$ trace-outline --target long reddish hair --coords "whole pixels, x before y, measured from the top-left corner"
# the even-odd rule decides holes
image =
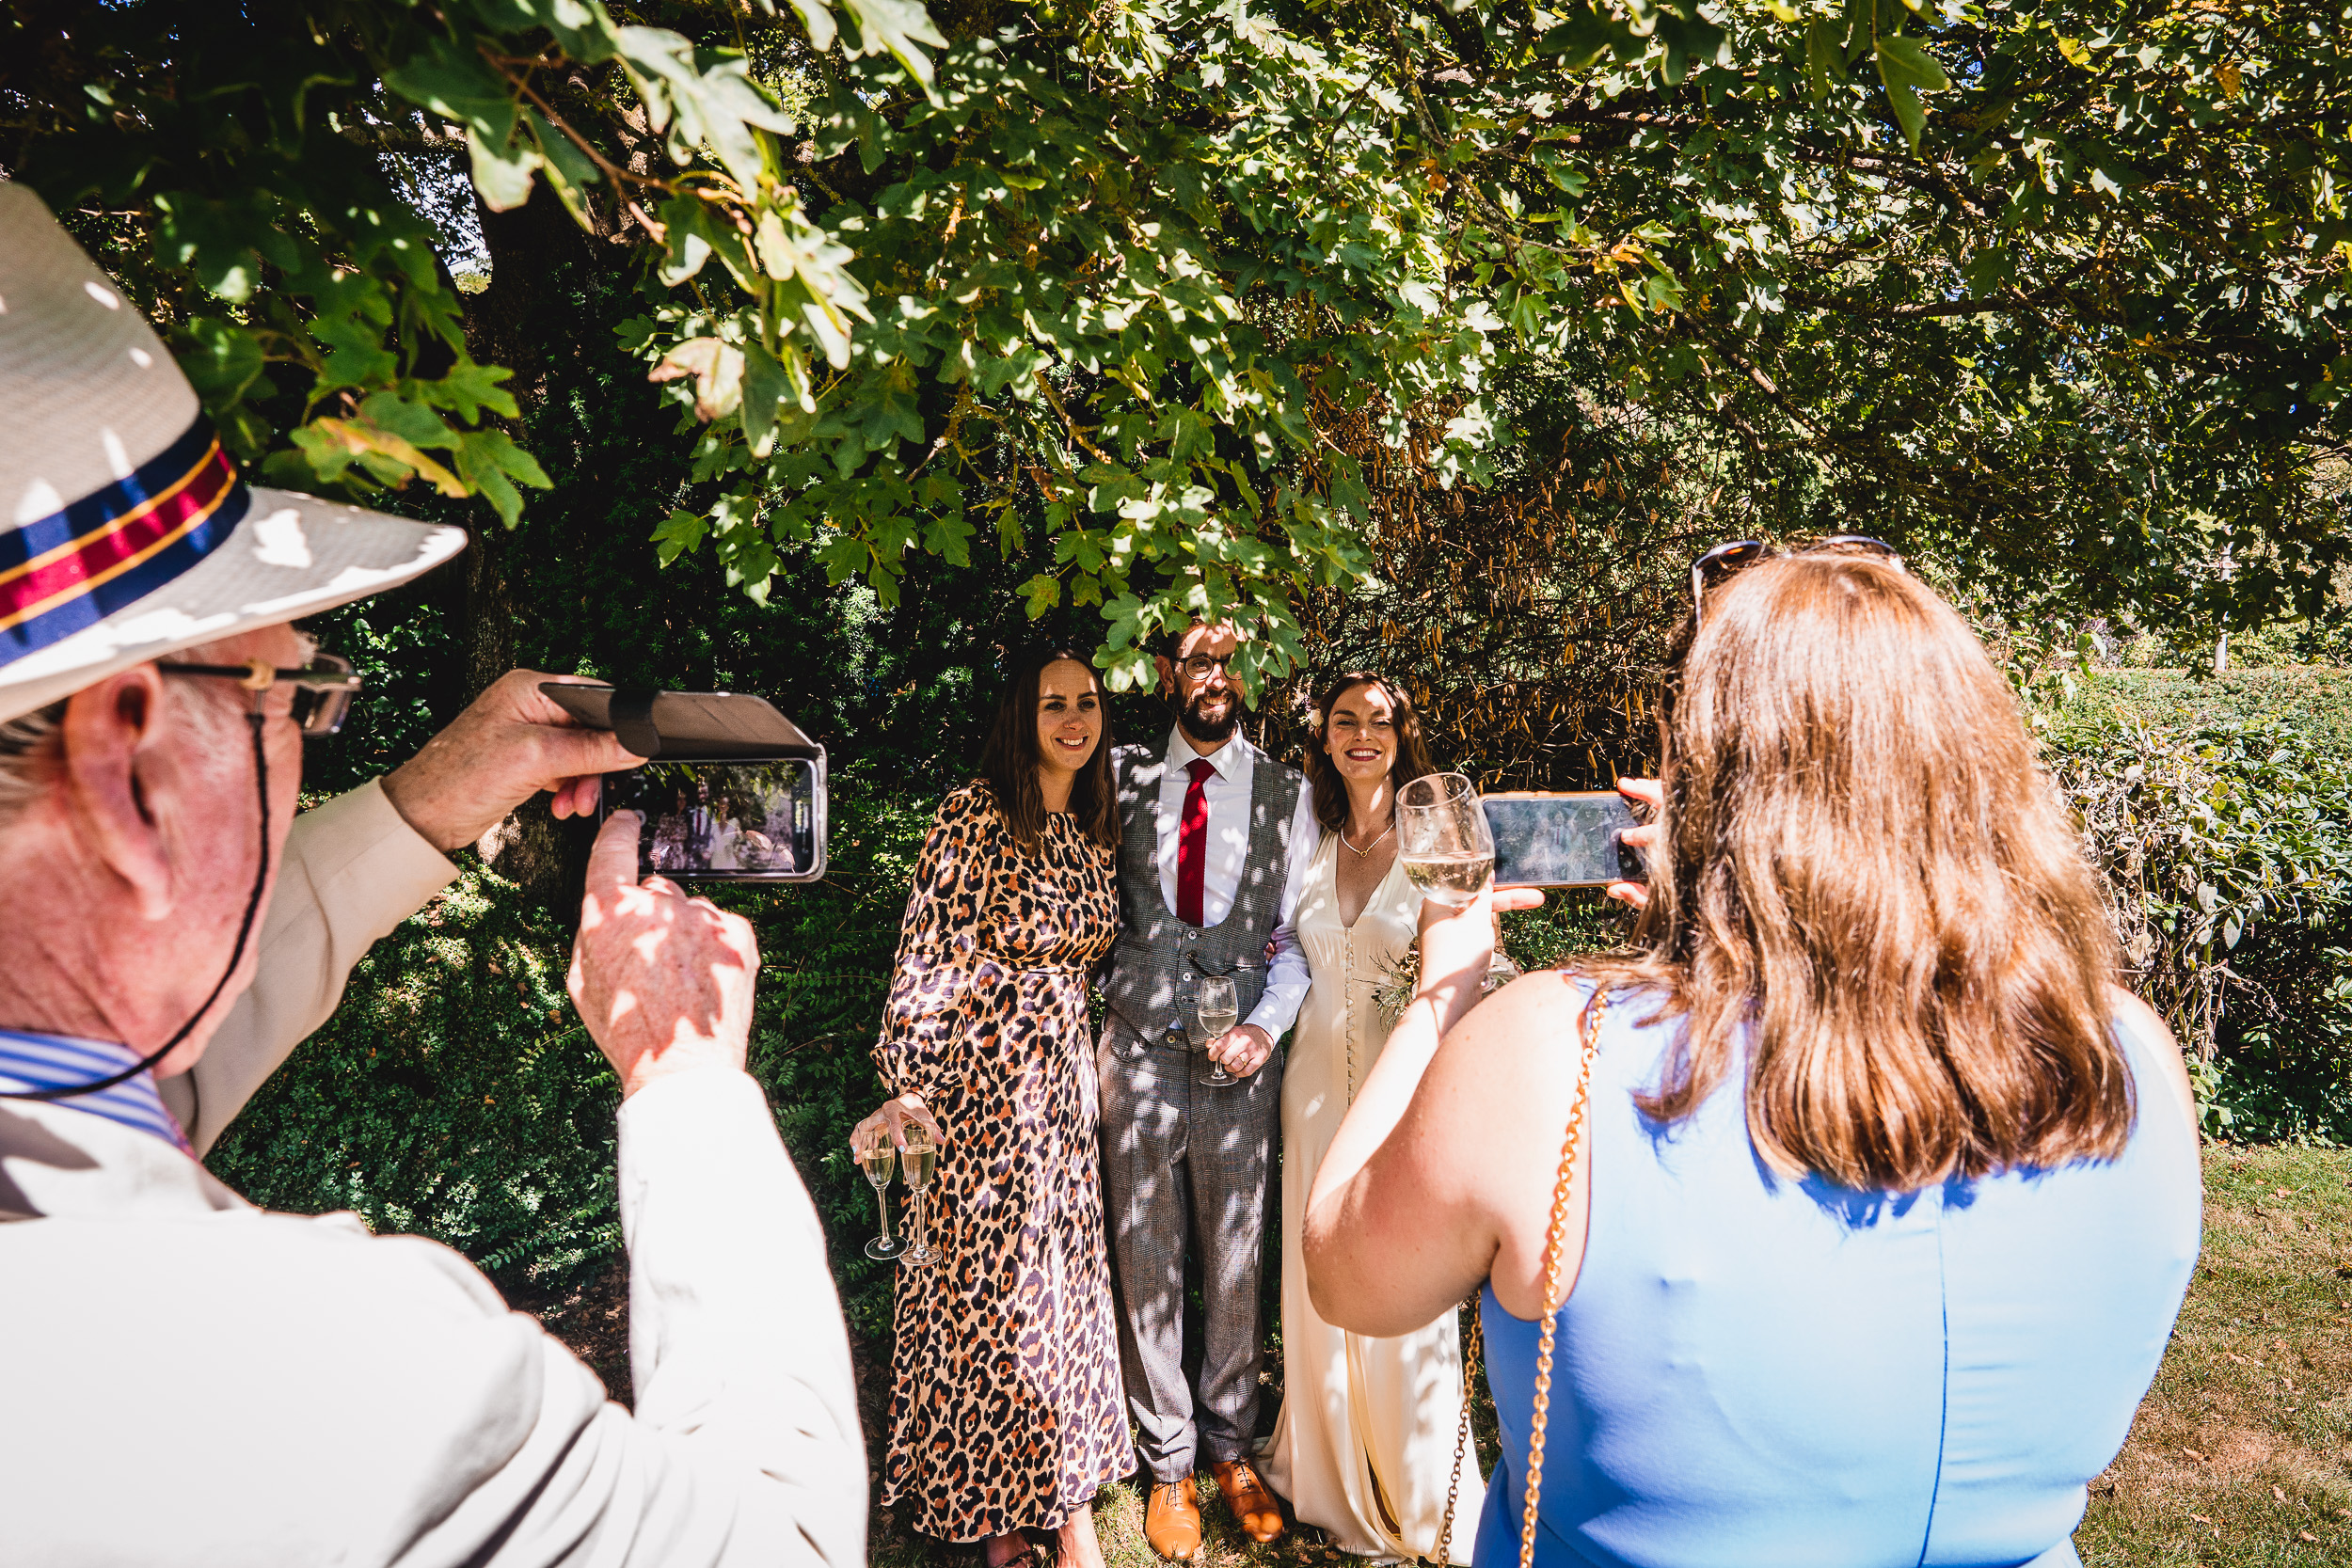
[[[1727,1073],[1744,1070],[1746,1116],[1756,1148],[1784,1174],[1809,1171],[1850,1188],[1911,1192],[1947,1177],[2119,1155],[2134,1122],[2133,1083],[2110,1031],[2116,943],[2069,816],[2041,770],[2012,694],[1958,613],[1914,578],[1876,559],[1815,554],[1782,557],[1749,569],[1708,594],[1705,617],[1672,678],[1661,723],[1663,829],[1631,955],[1586,963],[1602,981],[1646,987],[1682,1024],[1659,1087],[1639,1101],[1646,1114],[1669,1121],[1691,1115]]]

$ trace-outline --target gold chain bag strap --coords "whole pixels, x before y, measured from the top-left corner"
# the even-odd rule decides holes
[[[1567,1209],[1585,1113],[1591,1070],[1609,1002],[1608,994],[1597,990],[1584,1011],[1576,1089],[1553,1192],[1544,1252],[1544,1290],[1521,1528],[1519,1568],[1533,1568],[1556,1334]],[[1460,1478],[1470,1438],[1471,1386],[1476,1350],[1464,1368],[1463,1401],[1453,1474],[1434,1561],[1441,1565],[1451,1563],[1450,1547]],[[1479,1299],[1474,1293],[1467,1305],[1472,1307],[1473,1348],[1477,1332]]]

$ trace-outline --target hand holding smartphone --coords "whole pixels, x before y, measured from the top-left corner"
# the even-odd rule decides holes
[[[1613,790],[1561,793],[1497,793],[1483,797],[1495,845],[1494,885],[1500,887],[1601,887],[1645,881],[1647,872],[1639,847],[1626,842],[1626,833],[1642,826],[1642,819],[1623,794]]]
[[[635,754],[652,759],[630,770],[605,775],[600,791],[600,819],[623,809],[640,813],[639,876],[660,875],[679,881],[813,881],[825,875],[828,800],[825,751],[761,697],[723,692],[680,692],[549,682],[539,689],[586,728],[613,731]]]

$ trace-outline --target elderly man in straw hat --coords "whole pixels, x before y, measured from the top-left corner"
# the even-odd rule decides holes
[[[357,956],[453,874],[443,856],[540,787],[556,788],[559,814],[593,805],[595,775],[635,760],[609,736],[562,729],[527,674],[509,676],[403,770],[293,821],[304,736],[332,732],[357,683],[287,623],[415,577],[457,551],[463,534],[241,484],[161,342],[27,190],[0,182],[0,855],[13,888],[0,925],[0,1338],[9,1369],[0,1427],[0,1561],[44,1564],[862,1563],[866,1480],[844,1334],[815,1215],[743,1063],[757,957],[747,927],[662,882],[634,883],[634,816],[617,816],[597,842],[572,975],[573,997],[622,1081],[619,1189],[630,1259],[635,1415],[607,1402],[596,1379],[453,1252],[413,1238],[373,1238],[353,1219],[259,1212],[212,1179],[194,1158],[336,998]]]

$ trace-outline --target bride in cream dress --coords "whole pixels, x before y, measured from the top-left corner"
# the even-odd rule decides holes
[[[1463,1395],[1462,1352],[1454,1314],[1402,1338],[1373,1338],[1334,1328],[1318,1318],[1308,1297],[1300,1242],[1306,1202],[1318,1164],[1392,1025],[1375,994],[1416,936],[1420,898],[1398,863],[1392,812],[1394,787],[1432,769],[1408,696],[1381,677],[1355,672],[1331,682],[1319,702],[1320,731],[1310,743],[1307,774],[1326,833],[1295,908],[1295,928],[1311,965],[1312,983],[1288,1052],[1282,1088],[1282,1333],[1285,1398],[1262,1468],[1271,1486],[1291,1500],[1299,1522],[1323,1528],[1348,1553],[1387,1560],[1434,1556],[1450,1486]],[[1473,1451],[1463,1459],[1450,1557],[1467,1565],[1485,1494]]]

